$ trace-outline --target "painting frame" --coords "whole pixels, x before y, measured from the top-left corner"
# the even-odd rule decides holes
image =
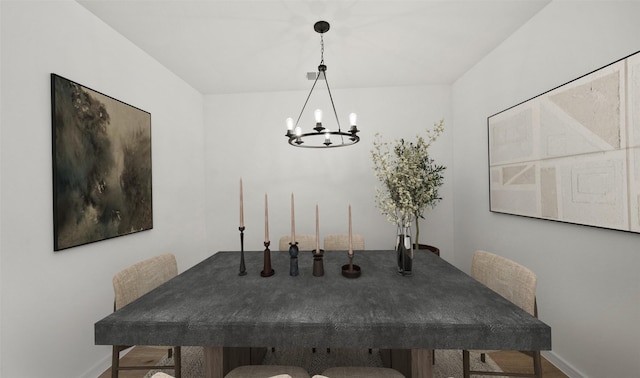
[[[489,204],[491,212],[500,213],[629,232],[640,233],[640,50],[513,106],[487,117],[488,142]]]
[[[53,191],[53,236],[54,252],[82,245],[148,230],[153,229],[151,114],[143,110],[51,72],[52,155]]]

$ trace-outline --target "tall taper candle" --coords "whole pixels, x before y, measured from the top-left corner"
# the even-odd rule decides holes
[[[268,216],[268,204],[267,193],[265,193],[265,242],[268,242],[269,240],[269,235]]]
[[[242,177],[240,180],[240,227],[244,227],[243,205],[243,190]]]
[[[349,229],[349,256],[351,256],[353,255],[352,236],[352,220],[351,205],[349,205]]]
[[[316,204],[316,253],[318,253],[320,252],[319,243],[319,221],[318,208],[318,204]]]
[[[290,241],[292,245],[295,244],[296,240],[295,235],[295,225],[294,206],[294,195],[292,192],[291,197],[291,241]]]

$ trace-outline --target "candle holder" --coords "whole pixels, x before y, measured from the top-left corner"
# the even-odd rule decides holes
[[[265,248],[264,253],[264,262],[263,269],[260,273],[262,277],[269,277],[275,274],[275,272],[271,267],[270,251],[269,249],[270,241],[265,241],[264,244]]]
[[[244,255],[244,235],[243,233],[246,227],[242,226],[240,228],[239,226],[240,235],[241,253],[241,257],[239,271],[238,276],[243,276],[247,274],[246,271]]]
[[[298,276],[299,274],[298,261],[298,255],[299,251],[298,244],[297,242],[291,243],[290,241],[289,245],[290,245],[289,249],[290,259],[290,276]]]
[[[320,249],[317,249],[313,251],[313,259],[314,257],[313,266],[313,276],[319,277],[320,276],[324,276],[323,258],[323,254],[324,250]]]
[[[353,255],[349,255],[349,264],[343,265],[342,268],[342,275],[348,278],[356,278],[360,277],[361,273],[361,268],[357,265],[353,264]]]

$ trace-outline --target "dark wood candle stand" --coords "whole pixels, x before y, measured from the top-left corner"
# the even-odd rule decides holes
[[[299,274],[298,261],[298,255],[299,251],[298,244],[297,242],[293,243],[290,242],[289,245],[290,245],[289,249],[290,259],[290,276],[298,276]]]
[[[264,253],[264,264],[263,269],[260,273],[262,277],[269,277],[274,275],[275,273],[271,266],[271,260],[269,247],[270,243],[270,241],[265,241],[264,244],[265,248]]]
[[[323,258],[323,254],[324,250],[320,249],[321,250],[314,250],[313,253],[313,259],[314,257],[313,266],[313,276],[319,277],[324,275]]]
[[[342,268],[342,275],[348,278],[356,278],[360,277],[361,273],[361,269],[358,265],[354,265],[353,262],[353,255],[349,255],[349,264],[343,265]]]
[[[243,276],[247,274],[246,271],[244,253],[244,235],[243,233],[246,227],[242,226],[238,228],[240,232],[241,254],[241,258],[238,276]]]

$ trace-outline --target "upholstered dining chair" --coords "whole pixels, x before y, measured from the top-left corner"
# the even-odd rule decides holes
[[[419,249],[424,249],[429,251],[438,256],[440,256],[440,252],[439,248],[431,245],[421,244],[419,245]]]
[[[371,378],[404,378],[404,375],[396,370],[390,368],[372,367],[357,367],[334,367],[326,369],[320,376],[314,376],[314,378],[360,378],[364,377]]]
[[[296,240],[298,243],[298,247],[299,251],[310,251],[315,250],[316,244],[315,235],[309,234],[296,234]],[[285,236],[280,237],[279,242],[279,251],[289,251],[289,245],[291,238],[289,234]]]
[[[177,264],[174,254],[167,253],[144,260],[120,271],[113,278],[113,285],[115,297],[114,304],[114,310],[116,311],[130,303],[164,283],[177,275]],[[181,378],[181,351],[179,346],[174,347],[173,350],[169,347],[169,357],[173,355],[174,361],[174,365],[154,366],[120,366],[120,352],[133,346],[113,346],[112,353],[112,378],[117,378],[120,370],[142,370],[165,369],[173,369],[177,378]]]
[[[325,251],[333,251],[340,250],[345,251],[349,249],[349,234],[330,234],[325,237],[323,243]],[[364,237],[359,234],[352,234],[352,240],[353,250],[365,250],[365,244]]]
[[[175,378],[165,373],[159,372],[157,373],[156,373],[150,378]],[[287,374],[279,374],[274,376],[266,377],[267,378],[293,378],[291,375]],[[261,378],[265,378],[264,376],[260,376]]]
[[[270,365],[246,365],[244,366],[240,366],[235,368],[226,374],[224,378],[299,378],[310,378],[309,373],[303,368],[296,366]]]
[[[475,279],[537,318],[536,290],[537,278],[533,271],[511,260],[483,250],[477,250],[473,255],[471,271],[471,276]],[[470,354],[469,350],[463,350],[463,376],[467,378],[473,375],[490,375],[513,376],[514,373],[503,372],[497,373],[470,370]],[[521,376],[541,378],[542,374],[540,351],[524,352],[533,356],[533,373],[517,373],[516,376]],[[484,363],[484,353],[489,351],[481,351],[481,358]]]
[[[157,372],[150,377],[153,378],[174,378],[174,377],[168,374],[161,372]]]

